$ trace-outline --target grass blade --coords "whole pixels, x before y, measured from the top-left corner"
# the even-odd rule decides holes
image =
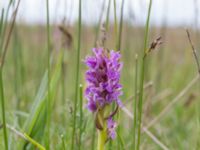
[[[47,71],[48,75],[48,95],[47,93],[48,97],[46,103],[47,111],[46,116],[47,114],[46,118],[47,116],[47,124],[46,139],[46,144],[47,150],[51,149],[50,148],[50,120],[51,114],[50,103],[51,99],[50,90],[50,72],[51,74],[50,69],[50,32],[49,17],[49,0],[46,0],[46,19],[47,23],[46,21],[47,31],[47,65],[48,73]]]
[[[150,17],[152,4],[152,0],[150,0],[149,6],[148,13],[146,21],[145,29],[144,46],[143,52],[141,65],[140,67],[141,75],[140,73],[141,78],[140,76],[139,92],[140,90],[139,95],[139,101],[138,108],[139,106],[138,122],[138,133],[137,146],[137,150],[141,149],[140,148],[140,143],[141,137],[140,139],[141,131],[141,127],[142,117],[142,113],[143,97],[143,88],[144,80],[145,64],[146,60],[144,56],[145,56],[145,53],[147,49],[148,38],[149,28]]]
[[[83,129],[82,129],[83,115],[83,109],[82,111],[83,103],[83,88],[81,84],[80,83],[79,89],[80,101],[80,105],[79,103],[80,109],[79,107],[80,111],[79,109],[80,113],[79,128],[79,144],[78,149],[80,150],[81,149],[82,135]]]
[[[4,91],[3,78],[3,68],[6,55],[8,48],[8,47],[12,33],[14,27],[17,14],[20,2],[20,0],[19,0],[17,4],[17,6],[14,12],[13,13],[13,19],[11,23],[11,24],[8,34],[7,38],[5,42],[5,47],[3,47],[4,42],[3,40],[4,38],[2,39],[1,44],[0,46],[4,48],[3,51],[2,55],[0,59],[1,59],[0,66],[0,91],[1,103],[2,113],[3,125],[4,135],[5,149],[8,150],[8,141],[6,127],[6,122],[5,105]],[[2,31],[5,33],[5,30]],[[2,16],[1,20],[3,18]]]
[[[7,134],[6,125],[6,121],[5,106],[4,91],[3,86],[4,88],[3,81],[2,72],[2,68],[0,68],[0,91],[1,105],[2,112],[3,126],[4,139],[5,149],[8,150],[8,141]]]
[[[83,0],[79,0],[79,14],[78,29],[78,40],[77,55],[76,70],[76,76],[75,80],[76,78],[75,85],[76,83],[75,88],[75,96],[74,105],[73,120],[73,127],[72,134],[71,149],[73,150],[74,148],[75,133],[76,131],[76,118],[77,104],[78,98],[79,82],[80,62],[80,54],[81,38],[81,15],[82,17],[81,10],[81,5],[82,7],[81,2]]]
[[[124,0],[122,0],[121,9],[120,22],[119,30],[119,34],[118,43],[117,50],[120,51],[121,47],[122,38],[122,34],[123,22],[124,6]]]
[[[109,0],[108,3],[107,11],[106,22],[106,32],[108,32],[109,24],[109,17],[110,19],[109,15],[110,17],[110,12],[111,0]]]
[[[133,110],[134,110],[134,114],[133,129],[133,149],[135,150],[136,146],[135,144],[136,142],[136,132],[137,118],[137,104],[138,96],[137,91],[138,91],[137,87],[137,83],[138,79],[137,81],[138,77],[138,57],[136,54],[135,61],[135,96]]]
[[[46,108],[46,102],[48,98],[47,86],[48,82],[48,75],[47,70],[44,75],[39,88],[30,112],[30,114],[24,125],[24,129],[29,136],[36,139],[41,140],[41,138],[43,137],[44,127],[45,129],[45,124],[44,122],[46,118],[47,109]],[[59,56],[58,60],[56,64],[55,69],[52,74],[52,77],[50,83],[50,93],[53,98],[55,96],[58,82],[59,78],[60,80],[61,68],[62,60],[62,56]],[[50,110],[53,106],[54,100],[55,99],[51,98],[50,105]],[[26,147],[26,143],[22,145]]]

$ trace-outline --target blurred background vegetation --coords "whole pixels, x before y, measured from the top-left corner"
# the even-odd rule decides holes
[[[198,1],[191,1],[193,8],[188,10],[194,11],[194,16],[189,16],[189,23],[172,24],[173,18],[169,24],[165,12],[176,15],[177,11],[169,9],[165,11],[164,6],[158,12],[156,7],[163,6],[164,2],[160,3],[155,0],[155,7],[153,0],[152,17],[148,45],[161,35],[163,44],[154,51],[148,55],[145,78],[143,117],[143,126],[147,126],[155,118],[181,93],[184,93],[170,107],[159,120],[152,125],[149,130],[153,136],[169,149],[178,150],[200,150],[200,91],[200,80],[195,80],[195,83],[188,89],[184,91],[198,73],[195,60],[186,33],[185,28],[190,29],[191,37],[200,58],[200,39],[198,10],[200,5]],[[47,68],[47,47],[45,2],[41,2],[42,9],[39,13],[43,19],[34,22],[24,21],[18,18],[13,31],[6,58],[3,73],[6,115],[6,121],[10,126],[23,133],[27,133],[34,139],[45,146],[45,117],[41,114],[46,112],[45,107],[41,104],[47,96],[47,78],[45,75]],[[60,2],[59,7],[50,7],[50,25],[51,78],[51,91],[52,101],[50,137],[51,145],[51,149],[64,149],[63,143],[68,150],[71,139],[71,131],[73,127],[73,104],[75,96],[75,81],[77,54],[78,24],[76,20],[76,12],[78,15],[78,2],[66,2],[67,6],[61,6],[62,2]],[[139,66],[143,47],[145,17],[147,12],[148,1],[141,2],[141,13],[134,13],[134,7],[127,7],[133,3],[125,0],[124,17],[121,40],[121,53],[124,66],[122,72],[121,82],[123,86],[123,95],[121,98],[127,111],[120,110],[119,124],[121,141],[126,149],[132,149],[132,134],[133,121],[128,113],[133,113],[135,76],[135,55],[139,54]],[[91,54],[91,50],[96,44],[96,40],[102,39],[102,24],[108,25],[106,29],[106,40],[105,47],[109,49],[117,49],[120,21],[121,5],[121,1],[116,1],[117,9],[117,26],[114,22],[113,5],[113,0],[111,0],[111,8],[108,12],[109,1],[99,1],[91,2],[95,6],[90,12],[90,2],[82,1],[83,22],[81,34],[80,69],[80,83],[85,87],[84,75],[86,68],[83,61],[86,56]],[[85,109],[86,100],[83,97],[83,109],[84,115],[80,122],[79,110],[76,117],[78,124],[76,125],[77,131],[75,141],[78,148],[79,140],[78,131],[80,130],[79,123],[82,122],[82,130],[83,132],[81,149],[92,149],[95,141],[94,123],[92,114]],[[146,133],[142,133],[141,149],[152,150],[165,149]],[[10,149],[19,149],[23,147],[30,148],[23,140],[11,130],[8,130],[9,145]],[[1,34],[1,39],[8,34],[12,19],[12,14],[16,4],[13,4],[9,10],[7,23],[5,31],[5,35]],[[19,9],[19,14],[26,13],[26,8],[21,6],[29,6],[27,1],[22,0]],[[3,134],[2,128],[0,128],[0,149],[4,149]],[[119,140],[111,141],[112,145],[111,149],[118,148]],[[163,14],[159,21],[159,23],[155,21],[155,12]],[[36,122],[30,132],[31,125],[26,125],[33,121],[36,113],[39,113],[36,118]],[[60,7],[67,12],[64,16],[59,15],[59,11]],[[8,7],[6,2],[2,2],[2,7],[7,11]],[[99,10],[90,18],[88,14],[93,13],[98,8]],[[54,22],[52,18],[55,17],[54,12],[58,14]],[[55,1],[50,1],[50,6],[56,3]],[[110,17],[106,23],[107,13]],[[0,124],[2,123],[2,119],[0,115]],[[42,110],[37,110],[40,105]],[[31,13],[28,20],[31,20]],[[141,20],[137,19],[142,15]],[[174,5],[179,3],[174,1]],[[110,148],[109,143],[106,147]],[[189,3],[185,1],[181,3]]]

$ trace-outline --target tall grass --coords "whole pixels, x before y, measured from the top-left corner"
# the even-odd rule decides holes
[[[121,49],[121,45],[122,41],[121,43],[122,39],[122,35],[123,23],[124,9],[124,0],[122,0],[121,7],[120,19],[119,32],[118,42],[117,49],[119,52]]]
[[[109,25],[110,11],[111,4],[111,0],[108,0],[107,13],[106,18],[106,22],[105,29],[106,27],[106,32],[108,32]]]
[[[3,79],[3,75],[2,77],[3,72],[1,71],[3,71],[1,67],[0,70],[0,88],[1,102],[2,115],[3,125],[4,140],[5,144],[4,142],[5,146],[5,149],[8,150],[8,140],[7,136],[6,121],[5,106],[5,104],[4,91],[3,86],[4,88]]]
[[[138,90],[138,84],[137,86],[138,78],[138,56],[136,53],[135,60],[135,81],[134,79],[135,83],[135,90],[134,92],[135,96],[133,108],[134,113],[133,114],[134,117],[133,121],[134,119],[133,124],[133,149],[135,150],[136,146],[136,132],[137,118],[137,110],[138,92],[137,94]]]
[[[104,0],[102,5],[100,14],[97,26],[95,29],[95,35],[94,46],[96,47],[97,46],[97,42],[99,37],[99,32],[101,25],[103,17],[105,7],[106,1],[107,0]]]
[[[3,75],[2,71],[3,71],[1,66],[0,71],[0,89],[1,103],[2,115],[3,125],[3,129],[4,139],[5,149],[7,150],[8,148],[7,132],[6,127],[6,122],[5,107],[4,92],[3,85],[4,87],[3,82],[3,80],[2,73]],[[4,19],[4,8],[2,11],[1,20],[0,29],[0,33],[2,33],[2,30],[4,22],[3,23]],[[2,44],[3,46],[3,42],[1,40],[1,44],[0,46],[2,47],[3,47]]]
[[[46,22],[47,20],[46,24],[47,28],[46,27],[47,31],[47,67],[48,73],[47,92],[48,97],[46,103],[47,101],[46,105],[47,113],[46,112],[47,122],[46,141],[46,146],[47,150],[51,149],[50,148],[50,132],[51,124],[50,126],[51,120],[50,122],[51,113],[50,100],[51,102],[50,87],[50,78],[51,74],[50,65],[50,52],[51,54],[50,49],[50,31],[49,16],[49,0],[46,0]]]
[[[123,22],[124,8],[124,0],[122,0],[121,5],[120,20],[119,31],[118,35],[117,50],[120,51],[121,51],[122,36]],[[118,150],[124,147],[123,145],[123,141],[120,134],[121,134],[121,127],[119,126],[117,130],[118,135],[117,140],[117,148]],[[117,117],[119,121],[120,119],[120,112],[118,112]],[[116,7],[115,8],[116,10]]]
[[[13,0],[10,0],[6,9],[5,16],[4,15],[4,8],[2,11],[2,28],[1,26],[2,30],[1,33],[2,31],[1,35],[2,33],[1,45],[0,43],[1,48],[0,46],[0,52],[2,52],[5,40],[7,28],[8,21],[8,17],[11,7],[14,2]]]
[[[0,94],[1,114],[0,131],[2,130],[0,138],[0,149],[32,149],[38,149],[79,150],[90,149],[95,150],[97,141],[96,135],[96,128],[90,113],[85,108],[85,104],[83,94],[84,82],[81,82],[81,75],[85,69],[81,67],[81,57],[87,56],[88,45],[92,45],[98,41],[101,26],[105,14],[105,31],[107,42],[105,48],[109,47],[121,51],[122,58],[124,62],[124,71],[122,75],[123,89],[123,102],[124,106],[118,114],[118,118],[117,139],[107,141],[105,148],[111,150],[117,149],[121,150],[130,149],[162,149],[166,150],[171,149],[198,149],[200,144],[199,139],[200,124],[198,107],[199,105],[199,93],[194,86],[199,80],[199,75],[195,76],[190,82],[186,82],[191,76],[195,69],[190,66],[192,64],[188,56],[186,59],[174,49],[173,45],[179,46],[179,40],[174,40],[174,45],[169,42],[164,46],[168,51],[158,54],[158,62],[151,61],[156,64],[149,67],[149,73],[156,76],[151,82],[151,90],[157,91],[152,95],[148,95],[148,89],[144,82],[147,78],[145,71],[147,69],[148,61],[145,54],[148,48],[149,29],[152,0],[150,2],[146,22],[144,40],[141,34],[143,27],[133,27],[130,23],[125,20],[126,5],[124,5],[127,1],[123,0],[119,2],[115,0],[102,0],[97,26],[89,26],[86,24],[82,25],[82,0],[79,0],[78,19],[78,35],[73,34],[75,29],[68,24],[67,28],[75,41],[77,39],[76,50],[71,49],[65,53],[65,48],[60,51],[54,51],[54,47],[61,41],[53,41],[51,34],[51,28],[57,25],[52,25],[49,21],[51,14],[49,8],[50,1],[46,0],[46,24],[38,27],[20,24],[14,28],[16,14],[16,7],[12,19],[8,22],[12,6],[16,1],[10,0],[6,9],[2,9],[0,19],[0,37],[1,59],[2,60],[0,71]],[[135,54],[141,41],[144,42],[143,53],[140,57],[133,57]],[[187,100],[190,94],[195,95],[190,106],[182,106],[181,100]],[[168,31],[172,32],[175,37],[180,31],[171,30],[166,27],[167,30],[161,29],[161,34]],[[114,22],[110,22],[110,17],[112,5],[114,6]],[[143,112],[144,105],[153,107],[148,114]],[[33,63],[34,67],[32,68],[29,57],[33,57],[32,62],[36,56],[38,61]],[[171,76],[167,84],[164,77],[157,80],[158,76]],[[67,70],[65,73],[64,55],[69,58],[67,61]],[[167,96],[162,92],[170,89],[173,94]],[[194,55],[199,72],[199,58]],[[25,78],[23,67],[29,67],[26,76]],[[168,64],[162,65],[162,61],[167,58]],[[13,52],[9,53],[9,45],[12,45]],[[148,104],[144,101],[146,94],[148,99]],[[185,49],[185,45],[181,43],[181,49]],[[45,46],[45,51],[38,51],[34,49],[42,50]],[[166,33],[166,38],[172,41]],[[176,70],[172,73],[167,70]],[[74,86],[73,79],[75,82],[75,88],[70,88]],[[39,66],[40,70],[34,71]],[[161,75],[158,70],[163,70]],[[161,132],[156,132],[158,127]],[[171,57],[165,57],[167,53]],[[41,65],[39,62],[47,62]],[[193,54],[195,50],[192,45]],[[88,34],[81,34],[82,31]],[[173,57],[170,50],[173,50]],[[171,101],[168,104],[167,98]],[[17,123],[16,119],[21,119]],[[187,120],[187,124],[182,125]],[[41,32],[38,37],[38,31]],[[184,72],[188,73],[183,76]],[[14,35],[12,39],[10,35]],[[156,86],[159,90],[155,90]],[[16,108],[13,104],[17,104]],[[181,142],[184,140],[188,142]]]
[[[138,129],[137,150],[141,149],[140,148],[141,134],[141,130],[142,114],[143,98],[143,88],[145,73],[144,75],[145,71],[146,59],[145,54],[147,49],[148,39],[149,29],[150,17],[152,4],[152,0],[150,0],[149,6],[148,13],[146,21],[145,29],[144,44],[143,52],[142,57],[140,69],[140,75],[139,92],[139,97],[138,108],[139,106],[138,111],[139,111],[138,118]]]
[[[83,121],[83,109],[82,111],[83,107],[82,109],[83,105],[83,88],[81,84],[80,83],[79,90],[79,101],[80,99],[79,107],[79,111],[80,113],[79,117],[80,115],[79,124],[79,143],[78,148],[79,150],[83,149],[81,148],[82,144],[82,139],[83,127],[83,123],[82,125]]]
[[[4,40],[3,39],[5,38],[2,38],[1,45],[2,43],[1,47],[3,47],[3,50],[1,58],[0,71],[0,91],[1,103],[2,115],[3,123],[4,139],[5,149],[8,150],[8,141],[6,125],[6,121],[5,104],[4,90],[3,77],[3,68],[5,60],[6,55],[8,50],[8,47],[12,33],[14,27],[17,14],[18,8],[19,8],[20,0],[19,0],[17,4],[17,6],[14,12],[13,13],[13,17],[10,28],[8,32],[7,38],[5,42],[5,46],[2,44],[4,44]],[[3,32],[5,33],[6,28],[4,28]],[[2,24],[3,26],[3,21]],[[1,20],[3,20],[2,18]],[[11,5],[11,2],[10,3]],[[2,17],[3,19],[3,16]],[[7,20],[6,21],[7,23]]]
[[[75,95],[73,111],[73,124],[72,135],[71,148],[72,150],[74,149],[74,145],[76,130],[76,120],[77,106],[78,96],[79,86],[79,82],[80,66],[80,56],[81,40],[81,20],[82,14],[81,10],[82,12],[81,6],[82,8],[82,0],[79,0],[79,7],[78,11],[79,9],[78,15],[79,13],[78,26],[78,35],[77,50],[77,59],[76,66],[75,87]]]

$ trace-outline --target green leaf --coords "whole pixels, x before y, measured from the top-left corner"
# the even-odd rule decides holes
[[[44,75],[39,88],[33,104],[28,118],[25,123],[24,128],[25,133],[32,138],[39,141],[41,140],[44,134],[44,131],[46,123],[46,116],[47,110],[46,105],[46,101],[48,97],[47,90],[47,80],[48,82],[47,70]],[[62,57],[62,53],[59,57],[53,72],[52,75],[50,83],[50,93],[51,99],[50,104],[51,108],[53,107],[54,99],[56,92],[58,81],[60,77],[61,69]],[[24,148],[27,147],[28,143],[23,143],[22,145]]]

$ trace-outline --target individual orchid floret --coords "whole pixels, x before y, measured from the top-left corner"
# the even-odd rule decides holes
[[[115,130],[117,126],[117,123],[112,120],[114,119],[110,118],[107,120],[107,127],[108,131],[107,129],[108,135],[111,139],[115,139],[116,137],[116,131]]]

